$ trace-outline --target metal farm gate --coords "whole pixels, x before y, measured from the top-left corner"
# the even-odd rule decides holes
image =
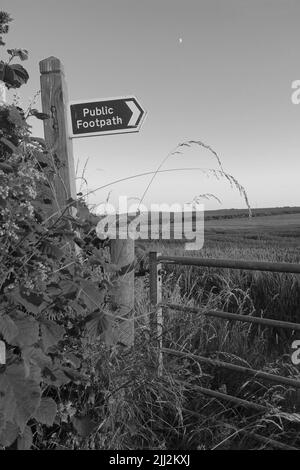
[[[158,374],[162,375],[164,354],[175,355],[184,358],[190,358],[200,363],[207,364],[233,371],[268,382],[291,387],[300,393],[300,380],[264,372],[214,359],[163,347],[163,309],[167,308],[176,311],[190,312],[211,317],[217,317],[229,321],[235,321],[251,323],[291,330],[300,332],[300,323],[295,323],[232,313],[216,310],[203,311],[199,308],[191,307],[165,302],[162,296],[162,264],[189,266],[238,269],[243,270],[254,270],[261,271],[300,274],[300,265],[292,263],[276,263],[257,261],[234,260],[171,256],[161,255],[156,252],[150,252],[149,257],[150,292],[150,329],[154,338],[157,338],[158,352]],[[263,414],[269,411],[267,407],[229,394],[199,386],[192,385],[200,393],[216,399],[223,400],[233,405],[251,409]],[[296,449],[295,447],[285,444],[255,433],[237,429],[235,433],[246,434],[264,443],[280,449]]]

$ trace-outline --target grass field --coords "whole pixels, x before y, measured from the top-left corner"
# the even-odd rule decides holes
[[[219,245],[228,240],[233,240],[236,245],[246,247],[250,240],[258,241],[257,245],[262,244],[270,243],[272,244],[277,242],[289,248],[291,245],[296,248],[299,244],[300,236],[300,208],[289,209],[283,208],[281,212],[278,207],[275,209],[265,209],[253,211],[252,217],[249,217],[249,213],[245,210],[209,211],[204,213],[204,249],[212,240]],[[154,222],[151,227],[152,232],[158,235],[159,231],[158,218],[158,213],[153,218]],[[188,214],[185,219],[186,226],[191,230],[191,218]],[[142,228],[147,222],[147,214],[142,220]],[[168,217],[164,219],[163,226],[170,224]],[[168,240],[165,240],[157,246],[163,246],[168,245]],[[173,237],[174,226],[171,223],[171,236]],[[177,245],[184,243],[184,240],[178,240]],[[179,226],[181,231],[181,221]],[[171,241],[176,243],[176,240]]]
[[[300,235],[300,212],[295,214],[287,214],[265,215],[257,216],[249,218],[240,218],[240,217],[221,219],[209,219],[205,221],[205,226],[207,229],[242,230],[260,231],[264,230],[273,229],[278,229],[278,231],[288,228],[299,230],[299,237]]]
[[[205,216],[207,220],[216,219],[224,219],[241,218],[245,218],[249,216],[249,209],[221,209],[217,210],[205,211]],[[251,210],[252,216],[253,217],[267,216],[289,214],[300,214],[300,207],[276,207],[274,208],[256,208]]]

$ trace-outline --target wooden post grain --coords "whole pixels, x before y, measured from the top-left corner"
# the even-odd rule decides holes
[[[129,238],[121,239],[111,240],[110,244],[111,262],[119,267],[116,279],[111,290],[111,296],[112,304],[117,306],[115,312],[116,316],[116,320],[111,323],[106,335],[106,343],[122,343],[125,347],[130,347],[134,345],[134,240]]]
[[[41,88],[42,111],[50,116],[50,119],[44,120],[44,133],[46,142],[51,150],[53,157],[57,156],[59,160],[59,166],[58,171],[54,178],[53,184],[56,197],[55,207],[51,208],[51,212],[60,214],[66,205],[66,201],[71,197],[76,200],[76,188],[72,141],[68,135],[68,119],[67,115],[68,103],[68,95],[63,66],[59,59],[55,57],[49,57],[39,62],[41,77],[40,76]]]
[[[162,274],[161,263],[158,262],[157,259],[160,253],[154,252],[149,252],[149,267],[150,289],[150,319],[149,319],[151,339],[155,342],[158,348],[158,365],[158,375],[161,376],[162,374],[163,362],[162,352],[161,350],[163,345],[162,340],[163,314],[162,307],[158,305],[162,302]]]

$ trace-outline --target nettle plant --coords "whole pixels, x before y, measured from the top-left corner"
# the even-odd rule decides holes
[[[105,328],[106,322],[102,309],[107,299],[107,289],[110,283],[106,269],[109,265],[105,245],[97,238],[95,228],[97,220],[90,212],[82,199],[66,201],[66,208],[56,217],[48,217],[54,199],[53,180],[60,162],[42,139],[32,137],[27,117],[34,116],[39,119],[48,119],[47,115],[32,109],[26,113],[19,107],[13,104],[5,104],[0,107],[0,340],[6,351],[6,362],[0,365],[0,448],[29,449],[36,434],[44,435],[44,425],[51,427],[60,421],[56,399],[67,385],[75,381],[77,387],[89,387],[88,353],[85,348],[87,337],[98,337]],[[27,71],[19,64],[11,63],[18,59],[25,60],[28,54],[25,49],[8,49],[8,62],[0,61],[0,78],[8,88],[18,88],[29,79]],[[11,19],[7,13],[0,12],[0,34],[6,34]],[[75,244],[80,245],[80,256],[76,255]],[[70,212],[70,207],[74,207],[76,214]],[[1,47],[5,44],[0,37]]]

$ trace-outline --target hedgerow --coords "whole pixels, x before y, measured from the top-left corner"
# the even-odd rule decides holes
[[[31,116],[44,120],[50,117],[34,109],[25,112],[15,104],[1,104],[0,109],[0,339],[6,351],[6,362],[0,365],[0,448],[28,449],[57,425],[61,431],[64,425],[72,422],[76,429],[79,420],[77,407],[70,407],[64,399],[66,388],[88,391],[93,379],[88,346],[91,337],[97,338],[105,329],[106,321],[103,311],[107,298],[107,289],[110,283],[106,268],[109,264],[105,243],[98,240],[95,230],[96,218],[90,213],[82,198],[67,200],[64,208],[53,217],[55,192],[54,180],[58,173],[60,162],[42,139],[33,137],[28,120]],[[14,61],[27,59],[28,53],[25,49],[7,49],[8,59],[0,62],[0,78],[9,89],[19,88],[28,81],[29,77],[24,67]],[[9,29],[10,15],[0,11],[0,34],[6,34]],[[1,36],[1,46],[5,45]]]

